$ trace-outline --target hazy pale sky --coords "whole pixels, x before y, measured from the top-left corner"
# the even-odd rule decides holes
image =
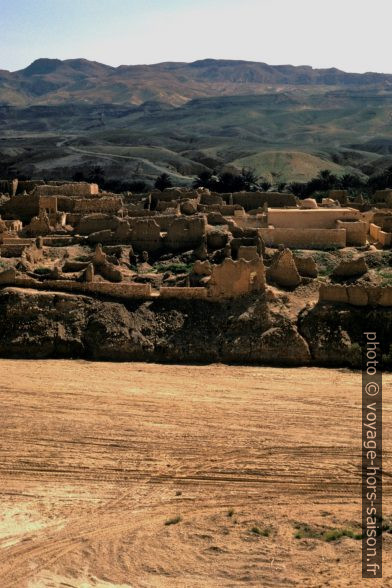
[[[353,72],[374,71],[392,73],[391,40],[392,0],[0,0],[0,69],[17,70],[25,67],[37,58],[44,57],[64,59],[82,57],[111,65],[153,63],[165,61],[192,61],[205,58],[242,59],[277,64],[309,65],[322,68],[334,67]]]

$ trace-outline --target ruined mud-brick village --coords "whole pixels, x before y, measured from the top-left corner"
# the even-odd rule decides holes
[[[291,193],[263,191],[217,194],[205,188],[169,188],[142,193],[109,193],[88,182],[24,181],[1,181],[0,260],[0,356],[15,358],[76,358],[176,362],[237,362],[254,364],[360,366],[362,331],[369,315],[381,334],[385,367],[391,366],[392,302],[392,189],[375,191],[370,203],[357,196],[354,201],[345,190],[330,190],[320,199],[299,199]]]

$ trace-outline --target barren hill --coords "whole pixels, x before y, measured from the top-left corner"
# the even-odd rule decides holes
[[[346,73],[336,69],[318,70],[308,66],[272,65],[245,61],[205,59],[191,63],[167,63],[113,67],[83,59],[40,59],[18,72],[0,71],[0,175],[20,174],[51,179],[72,177],[75,173],[98,165],[104,169],[106,178],[152,181],[165,170],[176,183],[188,183],[204,169],[217,170],[247,166],[254,167],[258,174],[280,181],[307,180],[326,167],[335,173],[354,172],[367,175],[392,164],[392,75],[373,73],[360,74]]]
[[[43,58],[35,61],[24,69],[14,72],[0,71],[0,102],[10,104],[55,104],[72,101],[85,101],[93,103],[110,102],[126,104],[139,104],[152,99],[164,101],[176,105],[182,104],[191,98],[227,95],[259,94],[279,86],[343,86],[349,88],[377,87],[387,89],[392,89],[392,75],[375,73],[360,74],[343,72],[335,68],[327,69],[314,69],[310,66],[272,65],[247,61],[206,59],[190,63],[169,62],[150,65],[136,65],[113,67],[83,59],[60,60]]]

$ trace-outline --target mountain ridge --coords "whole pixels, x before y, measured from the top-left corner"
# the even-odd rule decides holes
[[[76,102],[130,104],[139,105],[146,101],[157,100],[177,106],[195,98],[220,96],[260,94],[292,88],[299,90],[309,88],[322,91],[326,88],[372,88],[382,91],[392,90],[392,75],[377,72],[357,73],[345,72],[336,68],[318,69],[311,66],[275,65],[259,62],[240,60],[203,59],[192,62],[164,62],[155,64],[123,65],[116,67],[81,58],[67,60],[40,58],[19,71],[0,70],[0,103],[5,104],[23,106],[38,104],[59,104],[65,102]]]

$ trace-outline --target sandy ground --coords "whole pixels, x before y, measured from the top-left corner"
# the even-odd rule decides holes
[[[275,586],[392,586],[392,534],[384,534],[384,581],[361,580],[361,542],[347,537],[333,542],[312,538],[295,538],[297,524],[308,525],[314,530],[360,528],[360,425],[361,379],[360,373],[312,368],[288,369],[221,366],[170,366],[139,364],[92,363],[81,361],[1,361],[0,558],[0,587],[26,588],[200,587]],[[391,515],[391,376],[384,376],[384,515]]]

